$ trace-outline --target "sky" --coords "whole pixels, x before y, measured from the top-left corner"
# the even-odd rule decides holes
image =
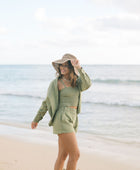
[[[22,1],[16,0],[5,0],[0,2],[0,64],[51,64],[52,61],[59,59],[66,53],[70,53],[76,56],[81,64],[140,64],[140,0],[50,0],[26,0]]]

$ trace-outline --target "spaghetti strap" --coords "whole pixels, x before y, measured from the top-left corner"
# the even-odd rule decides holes
[[[66,86],[62,80],[63,79],[60,79],[61,82],[64,86],[65,88]]]

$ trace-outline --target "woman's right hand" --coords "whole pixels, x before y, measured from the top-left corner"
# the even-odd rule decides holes
[[[36,122],[32,122],[31,124],[31,128],[34,129],[37,127],[38,123]]]

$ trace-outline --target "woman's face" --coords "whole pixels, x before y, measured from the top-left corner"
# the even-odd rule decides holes
[[[62,75],[66,75],[70,73],[70,71],[69,67],[68,62],[66,62],[61,64],[60,65],[60,71]]]

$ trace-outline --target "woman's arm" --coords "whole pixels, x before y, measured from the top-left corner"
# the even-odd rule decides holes
[[[78,71],[80,75],[77,79],[77,84],[81,92],[82,91],[83,91],[89,88],[92,84],[91,80],[87,73],[86,73],[82,67],[78,69]]]
[[[92,83],[90,77],[88,75],[83,69],[80,65],[79,60],[77,59],[72,60],[71,62],[73,66],[73,67],[77,68],[78,71],[80,75],[77,79],[77,85],[81,92],[82,91],[83,91],[87,89],[91,86]]]
[[[43,120],[43,118],[47,111],[48,110],[47,105],[47,97],[42,103],[36,115],[31,124],[31,128],[33,129],[37,127],[38,123],[42,118]]]
[[[48,110],[47,105],[47,99],[45,99],[42,103],[37,113],[37,114],[34,119],[33,122],[37,122],[38,123],[42,118],[43,120],[43,118],[47,111]]]

